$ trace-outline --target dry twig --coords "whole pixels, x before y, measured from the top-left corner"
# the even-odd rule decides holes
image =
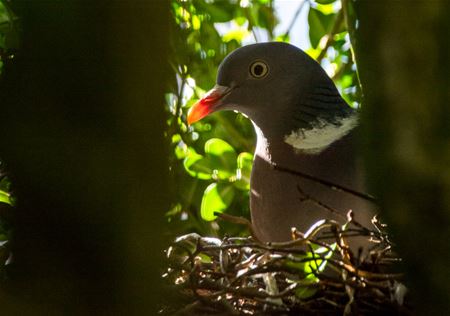
[[[364,227],[356,221],[353,215],[349,213],[347,225],[341,226],[336,222],[324,220],[318,222],[304,234],[294,231],[295,240],[282,243],[261,243],[251,238],[226,238],[222,239],[202,237],[196,234],[189,234],[178,238],[168,250],[169,267],[164,276],[191,302],[179,310],[179,315],[260,315],[264,314],[301,315],[334,314],[338,315],[399,314],[410,314],[404,302],[405,288],[401,283],[402,275],[396,272],[396,265],[400,259],[394,254],[384,226],[375,217],[372,228]],[[371,243],[370,251],[365,251],[365,257],[358,258],[347,245],[353,236],[366,237]]]

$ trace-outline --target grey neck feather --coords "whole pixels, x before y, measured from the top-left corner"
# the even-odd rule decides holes
[[[297,152],[307,154],[318,154],[324,150],[333,143],[348,134],[358,123],[358,116],[356,113],[345,117],[340,118],[334,123],[330,123],[330,122],[320,118],[313,124],[311,128],[301,128],[294,130],[283,138],[285,142],[293,147]]]
[[[296,154],[315,155],[319,154],[332,144],[347,135],[358,124],[358,115],[342,98],[334,85],[326,85],[315,88],[311,92],[301,96],[294,102],[290,103],[295,105],[283,113],[291,113],[290,115],[276,120],[270,120],[279,122],[279,125],[273,126],[259,126],[253,121],[257,135],[257,143],[256,154],[267,161],[280,163],[289,159],[288,157]]]

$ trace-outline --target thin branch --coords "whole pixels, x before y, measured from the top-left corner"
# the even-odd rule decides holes
[[[215,212],[214,215],[215,215],[221,219],[229,222],[232,223],[246,226],[249,230],[253,239],[257,241],[259,241],[253,227],[252,223],[247,219],[243,217],[240,217],[222,213]]]
[[[315,182],[323,185],[335,191],[347,193],[376,204],[377,202],[376,198],[368,194],[360,192],[344,186],[310,175],[303,172],[284,167],[274,163],[271,164],[273,169],[283,172],[289,173]]]
[[[342,218],[346,219],[346,215],[345,217],[342,213],[335,209],[323,203],[311,196],[307,194],[301,189],[300,185],[297,185],[297,189],[302,196],[302,201],[310,201],[312,202],[320,207],[321,207],[333,214],[337,215]]]
[[[283,41],[287,40],[288,36],[289,36],[291,31],[304,7],[307,3],[308,5],[310,1],[304,0],[299,6],[294,15],[288,27],[285,32],[282,36]]]
[[[358,65],[358,59],[356,55],[354,47],[356,40],[354,36],[355,32],[355,24],[349,19],[351,19],[349,10],[349,6],[354,5],[349,2],[349,0],[341,0],[342,6],[341,12],[342,11],[344,15],[344,18],[347,28],[350,39],[351,47],[351,56],[356,66],[356,74],[359,90],[360,90],[362,95],[364,95],[364,91],[361,82],[359,74]]]
[[[350,69],[353,64],[353,61],[351,57],[350,56],[350,60],[346,63],[345,63],[336,71],[332,77],[332,80],[335,81],[341,78],[344,73],[349,69]]]
[[[333,27],[327,35],[327,39],[325,44],[318,57],[317,56],[317,61],[320,63],[322,61],[326,54],[329,47],[333,45],[334,41],[334,35],[336,34],[340,27],[343,21],[343,12],[341,9],[338,14],[334,23]]]

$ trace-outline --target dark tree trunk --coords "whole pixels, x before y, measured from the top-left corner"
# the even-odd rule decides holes
[[[159,283],[164,231],[163,221],[168,199],[167,176],[168,171],[166,146],[163,137],[165,119],[163,94],[167,70],[168,37],[167,33],[169,14],[167,1],[78,1],[14,1],[14,6],[23,23],[23,44],[13,63],[8,66],[0,86],[1,113],[0,124],[0,157],[7,164],[18,200],[15,212],[13,247],[14,263],[11,267],[10,280],[1,282],[0,303],[3,315],[7,305],[16,312],[4,315],[69,315],[73,314],[130,315],[155,315],[161,296]]]
[[[449,30],[450,2],[446,0],[400,1],[359,1],[353,2],[358,22],[355,35],[356,56],[365,97],[364,112],[364,122],[370,139],[366,145],[372,183],[381,201],[382,216],[389,224],[393,239],[398,245],[398,250],[404,259],[408,284],[413,296],[418,315],[446,315],[450,309],[450,126],[449,83],[450,79]],[[352,1],[344,1],[351,5]]]

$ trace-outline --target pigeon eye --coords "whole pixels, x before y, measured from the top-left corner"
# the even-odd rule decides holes
[[[269,70],[267,64],[261,61],[256,61],[250,65],[250,69],[249,70],[251,75],[255,78],[260,79],[266,76]]]

